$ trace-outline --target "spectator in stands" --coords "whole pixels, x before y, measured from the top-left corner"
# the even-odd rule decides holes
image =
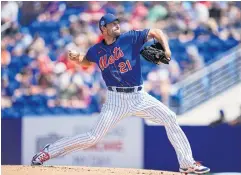
[[[24,49],[22,45],[16,45],[13,50],[12,53],[13,56],[17,57],[21,57],[24,53]]]
[[[205,23],[207,22],[209,18],[209,14],[208,5],[201,2],[193,2],[192,4],[195,14],[194,18],[196,19],[198,23]]]
[[[148,14],[148,10],[146,6],[145,7],[144,2],[140,1],[141,2],[137,2],[135,5],[134,9],[132,13],[132,18],[135,19],[141,20],[141,21],[145,19]]]
[[[169,65],[168,68],[170,80],[171,84],[173,84],[177,82],[181,79],[181,71],[179,66],[176,60],[174,58]]]
[[[70,34],[74,37],[83,32],[84,30],[83,31],[83,26],[81,26],[79,18],[75,15],[73,15],[69,16],[70,27],[69,25]]]
[[[39,69],[41,74],[48,74],[52,72],[53,70],[54,65],[49,56],[47,55],[49,54],[43,53],[41,55],[40,53],[37,59]]]
[[[7,50],[6,49],[6,44],[3,40],[1,43],[1,64],[2,68],[6,68],[9,64],[11,60],[11,56],[9,51]]]
[[[7,108],[12,106],[12,101],[11,96],[9,96],[7,91],[9,86],[9,81],[8,77],[4,75],[4,77],[2,74],[1,81],[1,109]]]
[[[32,73],[30,69],[26,68],[24,68],[21,73],[18,74],[17,77],[16,77],[20,84],[20,88],[24,93],[28,91],[24,91],[31,87],[32,83]]]
[[[88,49],[89,43],[88,41],[90,41],[90,38],[88,38],[88,35],[83,34],[79,34],[74,40],[76,47],[80,49],[82,53],[83,52],[84,52]],[[97,38],[94,37],[97,37],[97,35],[93,35],[92,38],[95,38],[94,39],[96,43]]]
[[[63,87],[59,84],[61,83],[60,80],[61,75],[66,71],[66,66],[63,62],[59,62],[54,65],[53,72],[52,76],[50,80],[52,84],[51,85],[53,89],[49,91],[48,91],[47,95],[56,98],[50,98],[48,101],[48,106],[51,107],[60,106],[61,104],[60,99],[61,87]],[[46,84],[50,85],[50,84],[48,81]]]
[[[159,3],[161,2],[152,2],[153,4],[152,8],[149,10],[148,19],[149,20],[153,22],[156,22],[157,20],[166,18],[168,14],[168,12],[165,6],[161,4]]]
[[[28,48],[32,42],[33,40],[32,36],[30,34],[28,29],[26,28],[21,28],[20,32],[16,33],[15,38],[16,44],[17,46],[21,46],[24,50]]]
[[[216,36],[218,36],[219,32],[218,34],[219,30],[218,32],[218,25],[215,19],[213,18],[209,18],[206,24],[209,31],[210,32],[212,32],[210,33]]]
[[[188,46],[187,49],[187,54],[190,60],[190,64],[191,64],[189,72],[191,73],[196,71],[204,67],[204,61],[203,57],[199,54],[198,50],[195,45],[190,45],[192,46]]]
[[[231,125],[241,125],[241,105],[240,108],[240,112],[239,116],[235,119],[232,121],[228,123]]]
[[[216,120],[210,123],[209,126],[213,126],[212,127],[225,123],[225,114],[222,108],[221,110],[220,108],[219,113],[219,118]]]
[[[214,18],[219,24],[221,16],[222,15],[221,4],[218,2],[214,2],[210,4],[209,11],[209,16],[210,18]]]
[[[187,44],[187,46],[189,42],[190,44],[194,39],[195,35],[194,37],[194,32],[192,30],[188,29],[184,30],[182,31],[184,32],[180,32],[180,34],[178,36],[179,41],[184,44]]]
[[[170,79],[170,74],[166,66],[161,66],[151,71],[150,71],[147,77],[148,82],[146,82],[146,90],[156,97],[160,100],[166,105],[170,104],[169,103],[170,89],[171,91],[170,84],[171,80]]]
[[[241,16],[241,12],[239,8],[235,6],[235,3],[237,2],[231,2],[233,1],[229,2],[228,1],[228,5],[227,10],[225,16],[226,14],[229,20],[230,26],[235,26],[240,27]]]
[[[52,85],[53,83],[52,78],[52,74],[40,74],[39,77],[38,81],[38,85],[39,85],[41,89],[46,90],[54,85]]]
[[[5,24],[7,22],[17,22],[18,18],[18,14],[19,10],[18,3],[13,1],[3,1],[1,4],[1,25]]]
[[[117,6],[119,2],[115,1],[107,1],[109,2],[104,3],[106,2],[103,2],[103,6],[102,6],[104,10],[105,8],[105,13],[108,13],[115,14],[116,16],[117,12]]]
[[[45,44],[45,40],[41,37],[38,35],[36,35],[32,43],[29,48],[29,49],[34,51],[38,55],[46,50]]]
[[[99,1],[91,1],[88,3],[88,7],[85,11],[85,12],[80,14],[80,19],[83,21],[85,21],[89,23],[90,24],[97,24],[97,23],[102,16],[103,16],[105,12],[104,9],[102,9],[103,2]]]
[[[12,1],[8,2],[4,1],[1,3],[1,28],[2,36],[3,36],[7,35],[5,34],[13,36],[16,32],[17,34],[18,26],[18,19],[19,5],[20,3]]]
[[[60,37],[55,43],[55,44],[58,48],[62,48],[61,49],[65,47],[65,45],[66,45],[72,41],[73,37],[70,33],[69,29],[66,27],[62,27],[60,30]]]
[[[64,2],[54,1],[53,2],[49,2],[49,3],[43,13],[40,14],[37,19],[38,19],[39,22],[52,21],[56,22],[60,20],[60,19],[64,13],[64,12],[66,9],[66,4]]]

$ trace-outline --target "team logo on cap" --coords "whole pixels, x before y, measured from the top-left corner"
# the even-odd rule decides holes
[[[105,25],[105,21],[102,21],[100,22],[101,26]]]

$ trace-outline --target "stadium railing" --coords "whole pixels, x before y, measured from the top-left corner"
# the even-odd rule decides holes
[[[230,87],[240,82],[241,82],[241,44],[237,46],[224,54],[223,54],[219,60],[207,66],[173,85],[176,90],[177,88],[180,95],[180,104],[176,107],[172,107],[179,115],[191,109],[205,101],[224,91]]]

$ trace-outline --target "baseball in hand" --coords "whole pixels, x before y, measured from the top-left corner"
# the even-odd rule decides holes
[[[76,51],[72,50],[69,50],[68,53],[68,58],[74,61],[78,59],[79,59],[80,53]]]

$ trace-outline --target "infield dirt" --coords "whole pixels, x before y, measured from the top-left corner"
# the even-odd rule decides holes
[[[10,165],[3,165],[5,166],[1,166],[1,169],[2,175],[181,175],[181,173],[175,172],[160,171],[152,170],[133,169],[121,168],[106,168],[90,167],[86,167],[66,166],[23,166],[19,165],[14,166]]]

